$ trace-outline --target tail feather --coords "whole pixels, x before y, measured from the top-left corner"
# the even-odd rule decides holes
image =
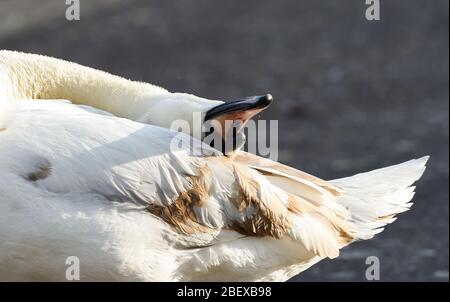
[[[303,244],[306,249],[321,257],[333,258],[338,256],[341,248],[355,241],[369,239],[382,231],[386,225],[395,221],[396,215],[408,210],[411,206],[415,187],[411,185],[422,176],[429,156],[396,165],[327,182],[306,176],[299,171],[267,161],[260,163],[252,162],[250,166],[262,176],[261,187],[276,192],[280,190],[288,195],[285,205],[290,215],[290,226],[288,233],[293,239]],[[278,212],[275,200],[280,199],[281,193],[276,196],[272,194],[270,202],[266,200],[266,207],[283,216],[287,211]]]
[[[363,173],[357,174],[353,176],[330,181],[330,183],[343,189],[345,193],[336,202],[347,208],[351,214],[351,219],[357,228],[357,235],[355,239],[363,240],[372,238],[376,234],[384,230],[384,226],[396,220],[395,215],[406,211],[411,207],[412,203],[410,202],[414,195],[415,187],[411,185],[421,177],[425,169],[425,165],[429,158],[429,155],[421,158],[412,160],[396,165]]]

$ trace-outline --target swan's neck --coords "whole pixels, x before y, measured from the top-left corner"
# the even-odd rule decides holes
[[[25,99],[65,99],[75,103],[93,106],[123,117],[133,118],[136,113],[133,106],[143,98],[168,94],[168,91],[160,87],[145,83],[131,81],[111,74],[73,63],[45,56],[7,51],[0,51],[0,99],[14,100]]]

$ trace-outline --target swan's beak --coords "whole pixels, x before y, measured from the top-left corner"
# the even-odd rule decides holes
[[[205,122],[214,120],[218,122],[220,126],[220,133],[218,133],[222,139],[222,145],[221,150],[225,155],[241,147],[245,142],[245,135],[239,131],[251,118],[265,109],[273,102],[273,97],[269,94],[261,96],[252,96],[227,102],[214,107],[207,112],[205,116]],[[233,144],[225,144],[228,140],[232,140]],[[214,148],[214,139],[210,144]]]

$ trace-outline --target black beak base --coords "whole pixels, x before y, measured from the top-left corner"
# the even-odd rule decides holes
[[[213,119],[223,114],[235,112],[239,111],[243,111],[255,109],[263,109],[269,106],[273,101],[272,95],[270,94],[260,96],[253,96],[235,100],[224,103],[213,108],[208,111],[205,116],[205,121]]]

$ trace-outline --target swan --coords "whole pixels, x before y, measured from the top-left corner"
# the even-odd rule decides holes
[[[116,116],[108,112],[85,105],[72,104],[64,100],[27,100],[0,102],[0,281],[64,281],[66,277],[66,259],[73,256],[79,258],[79,272],[81,281],[284,281],[310,267],[322,259],[338,257],[341,249],[356,241],[370,239],[395,220],[396,215],[409,209],[414,192],[413,183],[422,176],[428,157],[415,159],[396,165],[340,179],[325,181],[287,166],[240,151],[232,159],[190,135]]]
[[[271,95],[246,98],[227,103],[181,93],[171,93],[161,87],[129,80],[87,67],[45,56],[0,50],[0,200],[0,280],[64,280],[65,260],[70,256],[79,257],[81,265],[81,279],[88,281],[124,280],[167,281],[211,281],[222,280],[261,281],[285,281],[324,258],[337,258],[340,249],[357,240],[369,239],[395,220],[395,215],[409,209],[414,189],[411,185],[422,175],[428,157],[338,180],[326,181],[279,163],[234,149],[232,158],[201,142],[202,137],[197,128],[208,120],[239,120],[242,124],[272,103]],[[193,129],[183,135],[166,129],[176,120],[187,120]],[[194,112],[200,112],[200,123],[194,123]],[[229,140],[226,127],[220,135]],[[182,148],[174,150],[173,143],[178,146],[181,141]]]

